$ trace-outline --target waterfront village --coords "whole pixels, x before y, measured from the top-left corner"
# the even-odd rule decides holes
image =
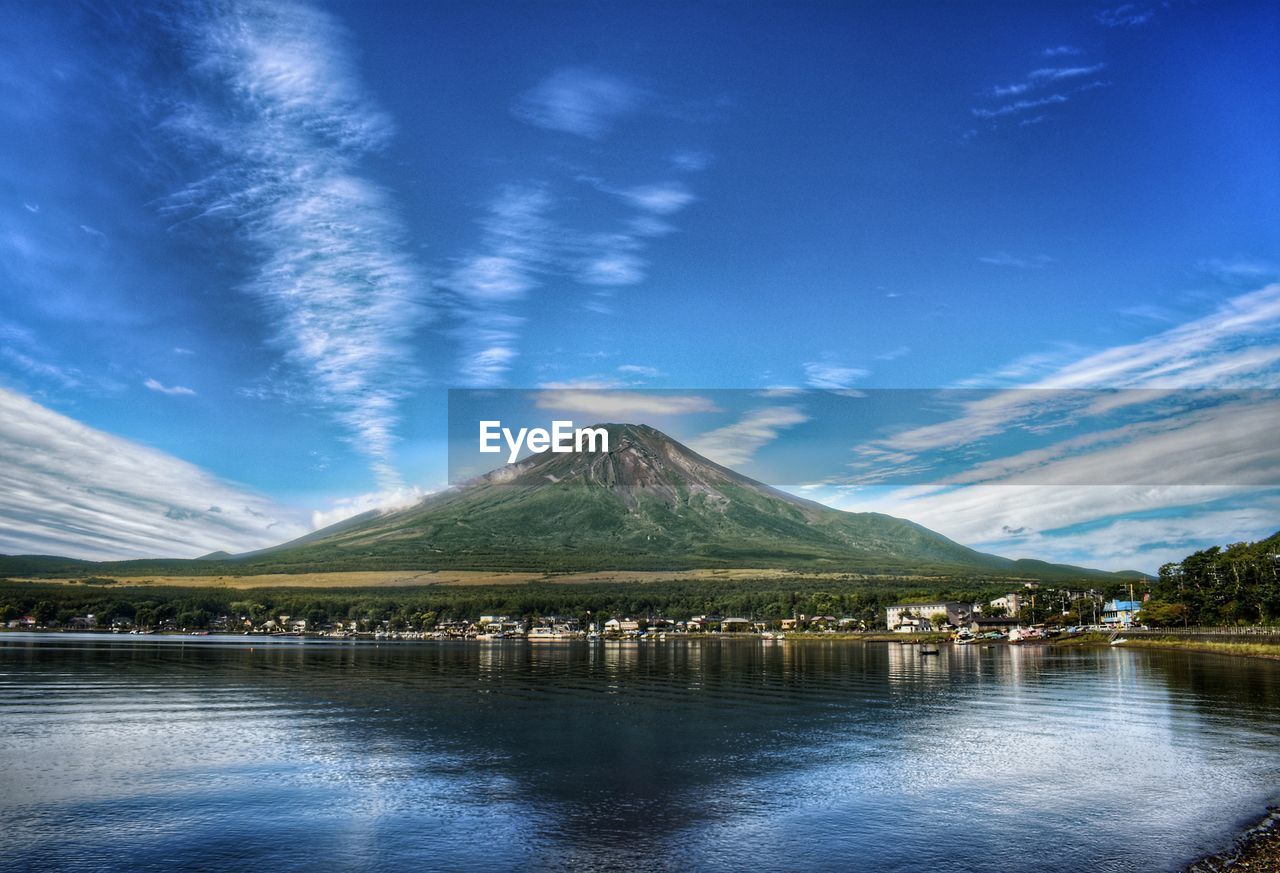
[[[950,634],[958,641],[1002,639],[1011,642],[1039,639],[1065,631],[1110,630],[1129,628],[1138,622],[1143,600],[1106,600],[1098,592],[1057,589],[1038,591],[1038,583],[1028,582],[1020,591],[1011,591],[988,602],[939,601],[895,604],[883,609],[883,622],[871,626],[866,620],[832,615],[805,615],[765,618],[705,614],[679,620],[658,616],[612,616],[604,620],[595,617],[480,615],[474,618],[442,619],[426,613],[416,622],[381,620],[319,621],[283,614],[268,617],[224,614],[206,617],[198,623],[183,622],[184,615],[138,624],[122,616],[103,621],[93,614],[69,616],[59,620],[49,616],[29,615],[8,618],[3,626],[12,630],[96,631],[137,634],[227,634],[314,637],[342,639],[468,640],[521,639],[532,641],[587,639],[663,639],[683,635],[758,635],[764,639],[785,639],[788,634],[861,634],[890,632],[896,634]]]

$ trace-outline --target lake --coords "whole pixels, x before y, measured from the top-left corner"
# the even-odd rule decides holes
[[[688,869],[1177,871],[1193,858],[1222,848],[1280,797],[1280,662],[1148,650],[946,645],[935,658],[895,643],[722,640],[639,643],[351,643],[290,640],[0,634],[0,869],[426,869]]]

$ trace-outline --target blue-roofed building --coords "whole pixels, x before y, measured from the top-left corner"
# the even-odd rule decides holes
[[[1110,600],[1104,606],[1102,620],[1103,625],[1118,627],[1130,627],[1134,622],[1135,616],[1142,606],[1142,601],[1118,600]]]

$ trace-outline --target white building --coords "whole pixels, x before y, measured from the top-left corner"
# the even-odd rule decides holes
[[[911,629],[916,630],[924,630],[920,623],[932,626],[934,616],[946,615],[946,623],[957,627],[968,624],[974,614],[980,611],[979,604],[952,601],[914,604],[899,604],[886,608],[886,624],[889,630],[894,631]]]
[[[1026,602],[1026,598],[1022,594],[1015,592],[1011,592],[1001,597],[997,598],[990,601],[989,605],[993,610],[997,611],[1003,608],[1005,615],[1012,617],[1017,617],[1021,609]]]
[[[605,622],[604,627],[607,632],[620,632],[624,633],[631,632],[635,632],[639,630],[639,622],[635,620],[627,618],[622,619],[612,618]]]

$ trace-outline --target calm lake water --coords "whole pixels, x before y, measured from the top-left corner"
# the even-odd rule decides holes
[[[1054,650],[1043,647],[944,647],[938,658],[898,644],[719,641],[628,644],[336,643],[0,634],[0,869],[458,869],[562,868],[896,870],[1177,870],[1194,857],[1220,849],[1280,796],[1280,663],[1139,650]]]

